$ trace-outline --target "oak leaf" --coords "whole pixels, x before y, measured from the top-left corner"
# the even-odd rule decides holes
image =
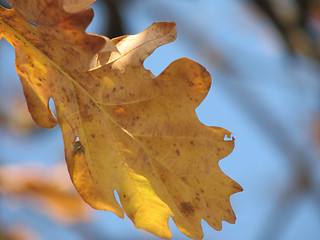
[[[235,217],[229,201],[230,195],[242,190],[240,186],[221,171],[217,162],[231,153],[234,146],[234,139],[225,142],[224,136],[230,136],[230,132],[222,128],[205,126],[198,119],[195,113],[195,109],[207,95],[211,84],[211,77],[204,67],[187,58],[178,59],[172,63],[157,77],[143,67],[143,61],[158,47],[176,39],[176,24],[164,22],[156,23],[137,35],[125,36],[110,40],[105,37],[86,34],[85,29],[93,17],[91,9],[80,12],[85,4],[78,8],[64,7],[66,1],[47,1],[39,5],[40,0],[28,1],[28,8],[23,6],[22,1],[11,1],[15,9],[11,10],[0,8],[0,37],[6,38],[16,49],[16,67],[22,83],[29,110],[33,118],[40,126],[51,128],[59,123],[64,139],[66,160],[71,178],[77,190],[85,201],[94,208],[112,211],[120,217],[124,216],[123,209],[138,229],[142,228],[163,238],[171,238],[171,233],[168,226],[168,220],[171,216],[179,229],[190,238],[201,239],[203,235],[201,224],[202,218],[215,229],[220,230],[222,220],[234,223]],[[50,97],[54,101],[57,113],[57,121],[48,106]],[[115,199],[114,190],[118,193],[122,207]],[[33,26],[26,19],[37,25]]]

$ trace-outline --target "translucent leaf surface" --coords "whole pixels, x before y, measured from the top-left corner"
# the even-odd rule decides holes
[[[230,132],[222,128],[205,126],[198,119],[195,113],[195,109],[207,95],[211,82],[210,76],[204,67],[187,58],[178,59],[172,63],[157,77],[143,67],[143,61],[158,47],[176,39],[175,23],[157,22],[138,35],[125,36],[110,40],[104,37],[86,34],[85,29],[93,15],[90,9],[79,13],[63,9],[61,1],[46,5],[45,10],[35,1],[29,1],[30,8],[24,8],[16,2],[17,11],[0,8],[0,37],[6,38],[16,49],[16,67],[20,77],[30,112],[34,120],[43,127],[51,128],[58,122],[63,134],[67,164],[72,181],[83,199],[94,208],[112,211],[120,217],[124,217],[124,210],[138,229],[142,228],[163,238],[170,238],[171,234],[168,225],[168,218],[172,217],[179,229],[189,237],[200,240],[203,236],[200,219],[206,220],[213,228],[220,230],[222,220],[234,223],[235,217],[229,201],[230,195],[243,189],[221,171],[217,162],[232,152],[235,140],[225,141],[224,136],[230,136]],[[48,106],[48,102],[51,97],[54,101],[58,119],[55,119]],[[119,194],[122,208],[114,196],[114,190]],[[39,27],[32,26],[25,18],[36,23]]]

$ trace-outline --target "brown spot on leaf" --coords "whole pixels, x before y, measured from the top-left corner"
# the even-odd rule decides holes
[[[194,209],[190,202],[181,202],[180,204],[180,208],[181,212],[185,214],[186,215],[190,215],[194,213]]]
[[[177,156],[180,156],[180,152],[177,148],[176,152]]]
[[[94,117],[92,113],[91,108],[89,105],[90,104],[85,104],[81,112],[81,113],[83,117],[83,119],[88,119],[86,120],[91,121],[95,118]]]
[[[189,87],[193,87],[194,85],[194,83],[192,81],[188,81],[188,83]]]
[[[67,96],[67,102],[69,103],[74,99],[68,95]]]

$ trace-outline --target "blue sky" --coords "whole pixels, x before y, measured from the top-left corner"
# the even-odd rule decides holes
[[[141,31],[156,21],[173,21],[177,23],[178,37],[175,42],[159,48],[145,61],[145,66],[157,75],[174,60],[181,57],[188,57],[204,65],[213,77],[212,88],[207,97],[197,110],[198,117],[206,125],[223,127],[231,131],[236,139],[236,147],[232,154],[220,161],[220,166],[225,173],[236,181],[244,188],[243,192],[231,196],[231,202],[237,217],[236,224],[223,223],[223,231],[217,232],[203,222],[205,239],[230,240],[260,240],[261,234],[280,216],[269,217],[293,181],[290,153],[283,150],[265,128],[243,108],[241,97],[256,100],[255,95],[259,98],[271,113],[272,120],[281,125],[282,129],[297,147],[307,149],[314,160],[314,171],[319,173],[319,163],[312,132],[313,121],[317,113],[317,98],[319,94],[319,83],[313,63],[301,55],[294,59],[289,57],[280,38],[268,20],[260,16],[253,7],[248,7],[247,1],[231,0],[178,0],[174,1],[164,0],[141,0],[128,3],[124,9],[125,22],[129,33],[134,34]],[[26,137],[0,128],[0,158],[4,163],[39,162],[49,166],[63,159],[63,145],[60,131],[57,127],[42,134]],[[306,239],[313,240],[320,239],[320,211],[310,197],[306,197],[298,204],[289,209],[292,215],[284,220],[284,230],[277,239],[285,240]],[[79,239],[76,234],[62,228],[27,209],[19,210],[7,206],[0,214],[0,220],[10,222],[16,219],[28,221],[31,226],[43,232],[47,239],[59,239]],[[109,236],[113,236],[117,239],[139,239],[141,235],[152,239],[157,239],[140,230],[135,229],[129,219],[122,220],[111,213],[96,211],[95,228]],[[1,52],[0,59],[0,100],[3,101],[12,94],[21,94],[22,90],[14,69],[14,50],[5,42],[1,40],[0,47]],[[104,12],[97,2],[94,6],[96,16],[88,31],[101,33]],[[189,239],[180,233],[171,220],[170,227],[173,233],[173,239]],[[235,91],[240,90],[248,94],[237,98]],[[215,50],[214,54],[205,50],[208,46]],[[285,201],[283,208],[289,205],[291,201]],[[58,229],[52,233],[51,228]]]

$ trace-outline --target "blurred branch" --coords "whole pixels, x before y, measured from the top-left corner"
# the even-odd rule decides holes
[[[266,15],[267,15],[274,24],[283,38],[290,52],[294,52],[294,48],[295,49],[288,36],[287,35],[287,29],[283,24],[278,18],[276,14],[273,10],[269,1],[270,0],[252,0],[262,11]]]
[[[286,10],[279,11],[276,6],[273,6],[274,2],[270,0],[251,0],[273,23],[275,27],[278,31],[282,37],[288,49],[292,53],[297,53],[301,52],[312,58],[320,61],[319,36],[320,33],[312,34],[318,30],[312,28],[310,21],[317,21],[317,24],[320,24],[319,18],[312,17],[313,11],[319,11],[318,0],[297,0],[291,1],[292,9],[296,9],[294,17],[288,17]]]
[[[296,0],[299,10],[300,8],[300,13],[298,19],[298,23],[302,29],[307,29],[309,13],[309,9],[311,8],[312,4],[311,5],[312,0]]]
[[[125,30],[123,22],[123,18],[121,14],[121,9],[123,5],[127,0],[103,0],[101,1],[106,7],[108,12],[109,13],[104,16],[107,16],[107,23],[108,21],[107,29],[104,30],[106,36],[110,38],[113,38],[125,35]]]

